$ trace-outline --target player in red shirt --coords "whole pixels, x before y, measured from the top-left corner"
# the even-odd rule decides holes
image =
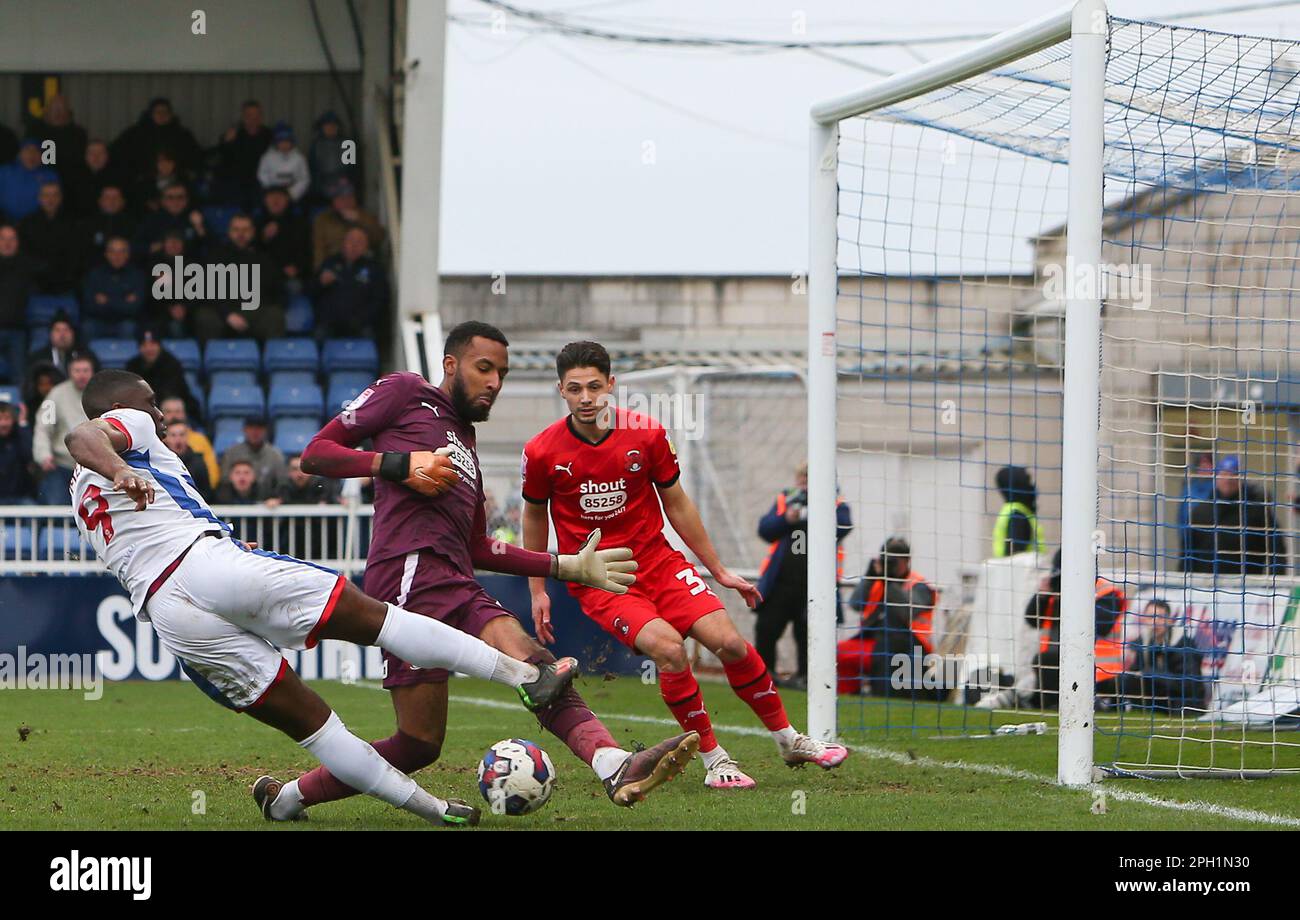
[[[556,661],[474,578],[475,568],[520,575],[578,580],[600,592],[626,591],[634,566],[626,549],[598,550],[590,540],[572,554],[533,553],[488,537],[474,423],[486,421],[508,373],[507,339],[496,327],[480,322],[465,322],[451,330],[444,346],[443,381],[438,387],[415,373],[394,373],[380,379],[353,401],[310,442],[301,459],[304,471],[337,478],[375,477],[374,520],[364,580],[365,593],[448,624],[530,664],[541,665]],[[666,780],[681,772],[698,747],[699,737],[690,730],[637,753],[624,751],[571,685],[564,694],[535,710],[539,722],[593,769],[614,804],[629,807]],[[446,734],[448,671],[418,667],[386,651],[384,687],[390,691],[397,719],[396,734],[372,745],[379,754],[407,774],[436,761]],[[268,818],[292,820],[312,805],[357,794],[355,790],[321,767],[282,787],[277,783],[263,794],[274,800]],[[374,451],[353,449],[367,438],[373,442]]]
[[[683,644],[686,637],[695,638],[720,658],[733,691],[747,703],[771,733],[786,764],[814,763],[828,769],[839,765],[849,753],[842,745],[817,741],[793,730],[773,681],[756,649],[737,632],[722,603],[683,554],[672,548],[663,534],[664,517],[719,584],[738,591],[752,609],[761,598],[755,587],[723,566],[693,503],[681,487],[676,452],[668,432],[654,418],[607,406],[614,384],[607,351],[596,342],[573,342],[557,355],[558,388],[571,413],[529,440],[523,455],[524,547],[544,551],[548,541],[548,507],[561,552],[572,552],[593,530],[603,533],[601,545],[628,546],[639,563],[636,584],[625,594],[615,595],[570,585],[584,612],[621,642],[656,661],[662,698],[683,729],[700,732],[700,753],[707,767],[705,785],[711,788],[752,788],[755,784],[718,743]],[[544,578],[530,578],[533,617],[538,636],[545,644],[554,640]]]

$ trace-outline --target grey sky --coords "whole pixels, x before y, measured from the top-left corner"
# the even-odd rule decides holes
[[[800,50],[747,55],[718,50],[659,49],[532,33],[518,19],[506,18],[492,28],[453,23],[448,32],[441,269],[444,273],[787,273],[802,269],[806,260],[806,197],[804,182],[809,104],[860,87],[878,78]],[[807,39],[888,38],[1000,31],[1057,8],[1058,0],[1001,0],[994,5],[932,0],[917,7],[925,16],[906,16],[907,4],[837,0],[561,0],[517,0],[517,6],[586,16],[616,30],[786,39],[804,21]],[[1185,24],[1278,37],[1300,37],[1300,6],[1199,18]],[[836,50],[835,55],[894,72],[962,48],[957,43],[899,48]],[[1113,0],[1112,14],[1153,21],[1183,12],[1241,5],[1242,0]],[[449,0],[451,14],[491,23],[492,9],[474,0]]]

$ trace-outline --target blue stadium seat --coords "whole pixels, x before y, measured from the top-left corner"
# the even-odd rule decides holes
[[[48,335],[48,329],[44,327],[39,327],[30,329],[28,347],[28,351],[34,351],[39,348],[43,348],[47,346],[49,342]]]
[[[8,560],[27,559],[32,559],[32,529],[30,525],[17,525],[7,524],[0,526],[2,532],[4,558]]]
[[[319,354],[315,340],[308,338],[282,338],[268,340],[265,345],[264,356],[264,367],[267,373],[278,371],[308,371],[314,374],[318,370]]]
[[[326,399],[326,411],[330,414],[336,414],[373,382],[373,378],[367,373],[352,371],[345,371],[330,375]]]
[[[236,417],[241,419],[265,414],[265,403],[261,387],[231,386],[213,386],[209,394],[208,411],[210,418]]]
[[[210,238],[225,238],[230,221],[239,212],[239,208],[233,206],[213,205],[207,205],[200,209],[209,234]]]
[[[70,526],[67,530],[60,526],[48,526],[41,529],[37,539],[38,559],[65,559],[70,553],[83,560],[96,558],[94,551],[88,542],[82,537],[75,527]]]
[[[306,371],[290,370],[284,371],[272,372],[269,377],[269,389],[273,390],[277,388],[300,386],[308,386],[316,384],[316,374]]]
[[[200,371],[202,366],[202,359],[199,344],[196,339],[163,339],[162,343],[163,347],[176,358],[187,372],[191,371],[196,372]]]
[[[227,370],[239,370],[250,371],[257,375],[261,369],[261,360],[257,343],[249,339],[214,339],[207,343],[204,358],[204,367],[210,376],[214,371]]]
[[[43,294],[33,294],[29,296],[26,312],[26,319],[29,327],[47,327],[55,314],[61,311],[66,312],[76,322],[79,318],[79,303],[72,293],[51,295]]]
[[[220,418],[216,420],[212,440],[214,452],[220,457],[229,448],[243,439],[243,421],[239,418]]]
[[[314,329],[314,309],[308,296],[299,294],[290,299],[285,315],[286,330],[289,334],[297,336],[309,333]]]
[[[285,417],[276,420],[274,445],[287,456],[301,454],[320,427],[318,418]]]
[[[378,351],[374,341],[367,339],[329,339],[325,341],[322,356],[322,365],[332,372],[348,370],[369,372],[373,376],[377,371],[379,362]]]
[[[88,344],[89,348],[93,351],[99,360],[101,368],[108,369],[122,369],[128,361],[138,353],[138,345],[131,339],[93,339]]]
[[[227,370],[212,373],[209,378],[209,389],[219,386],[230,387],[258,387],[257,375],[247,370]]]
[[[0,386],[0,402],[5,402],[10,404],[16,408],[21,401],[21,391],[18,386],[10,385]]]
[[[324,409],[324,400],[320,387],[314,384],[303,386],[292,386],[272,389],[269,394],[268,407],[270,415],[275,418],[293,416],[305,417],[310,416],[319,419]]]

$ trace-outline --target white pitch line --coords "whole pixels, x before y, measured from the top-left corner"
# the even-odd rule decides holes
[[[1195,800],[1189,801],[1165,799],[1145,793],[1119,789],[1101,784],[1093,784],[1077,791],[1090,795],[1095,791],[1102,791],[1110,799],[1170,810],[1199,813],[1251,823],[1288,827],[1300,827],[1300,818]],[[889,761],[900,765],[955,770],[1024,781],[1058,788],[1052,778],[1021,769],[977,762],[938,760],[925,756],[914,756],[904,752],[872,745],[850,745],[851,750],[872,759]],[[519,704],[485,698],[451,695],[449,701],[486,708],[519,711]],[[676,721],[668,718],[619,713],[602,713],[603,719],[669,726],[677,726]],[[714,731],[747,736],[770,737],[770,732],[761,728],[714,723]],[[357,682],[361,685],[379,688],[374,684]]]

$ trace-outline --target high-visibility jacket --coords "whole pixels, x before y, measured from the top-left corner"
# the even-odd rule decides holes
[[[995,523],[993,534],[992,558],[1001,558],[1007,556],[1007,537],[1011,516],[1018,512],[1029,520],[1034,534],[1034,544],[1032,551],[1043,553],[1046,547],[1041,526],[1033,510],[1022,502],[1005,502],[1000,510]]]
[[[1094,639],[1094,681],[1098,683],[1111,679],[1124,672],[1126,653],[1124,636],[1127,601],[1123,592],[1118,586],[1106,579],[1098,577],[1096,581],[1095,599],[1100,600],[1111,595],[1117,596],[1120,611],[1109,634]],[[1043,618],[1040,628],[1040,653],[1046,652],[1054,642],[1059,643],[1059,632],[1058,613],[1059,597],[1053,597],[1047,613]]]
[[[912,609],[910,629],[923,648],[926,655],[933,652],[932,636],[934,607],[938,604],[939,590],[930,585],[932,594],[932,606],[919,611]],[[861,623],[865,627],[884,599],[887,579],[883,578],[876,578],[868,591],[862,611]],[[916,571],[910,571],[903,581],[903,586],[910,596],[912,589],[918,584],[928,584]]]
[[[760,579],[768,567],[782,540],[776,540],[771,542],[758,570]],[[836,558],[836,574],[837,582],[843,579],[844,550],[841,544],[837,543]],[[775,504],[777,514],[783,516],[787,509],[787,499],[785,491],[777,495]],[[842,503],[838,497],[836,501],[837,506]]]

